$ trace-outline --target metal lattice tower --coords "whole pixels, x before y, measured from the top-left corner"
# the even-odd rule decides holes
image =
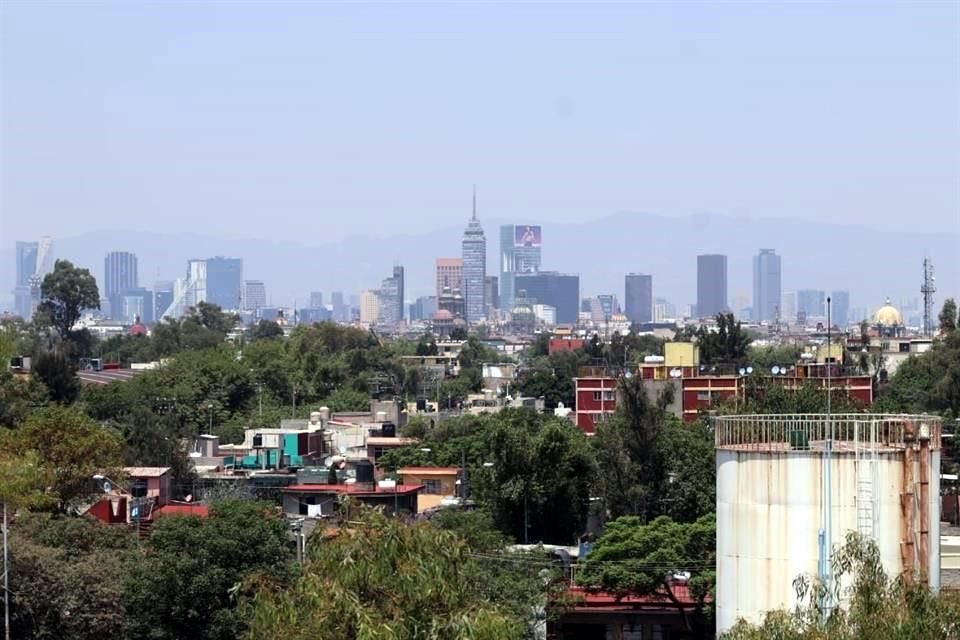
[[[933,262],[928,258],[924,258],[921,289],[921,293],[923,297],[923,336],[931,336],[933,332],[934,304],[935,280]]]

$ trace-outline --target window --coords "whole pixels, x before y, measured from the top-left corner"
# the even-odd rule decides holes
[[[437,495],[441,493],[441,484],[440,480],[436,479],[424,479],[420,481],[424,487],[423,492],[424,494]]]
[[[709,391],[701,391],[697,393],[697,401],[710,401],[711,396]]]
[[[613,391],[593,391],[593,400],[597,402],[603,401],[608,402],[614,401],[615,397]]]
[[[385,454],[390,449],[387,447],[374,446],[373,451],[373,457],[375,461]]]
[[[601,392],[599,391],[594,391],[593,394],[593,400],[598,402],[601,401]]]

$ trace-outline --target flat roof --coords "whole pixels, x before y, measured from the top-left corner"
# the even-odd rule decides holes
[[[398,475],[412,474],[423,475],[455,475],[459,473],[460,469],[459,467],[404,467],[397,470]]]
[[[171,467],[124,467],[123,469],[126,474],[132,477],[140,478],[155,477],[160,477],[171,471]]]
[[[296,484],[281,489],[281,493],[328,493],[367,496],[407,495],[416,493],[423,489],[423,484],[409,485],[398,484],[393,488],[382,488],[377,485],[337,484]]]
[[[372,436],[367,438],[366,445],[383,446],[391,445],[395,446],[406,446],[418,443],[418,440],[414,438],[400,437],[382,437]]]

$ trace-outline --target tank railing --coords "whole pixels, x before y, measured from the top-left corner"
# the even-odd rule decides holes
[[[873,441],[881,449],[902,449],[915,444],[922,433],[929,438],[931,449],[940,449],[941,422],[938,417],[925,415],[859,414],[778,414],[774,415],[754,415],[720,416],[714,419],[716,448],[798,450],[822,449],[824,441],[831,440],[835,451],[839,452],[870,448]]]

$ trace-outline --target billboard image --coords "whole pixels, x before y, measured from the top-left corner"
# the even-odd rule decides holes
[[[527,225],[518,225],[514,227],[514,247],[541,247],[541,227],[538,225],[533,226]]]

